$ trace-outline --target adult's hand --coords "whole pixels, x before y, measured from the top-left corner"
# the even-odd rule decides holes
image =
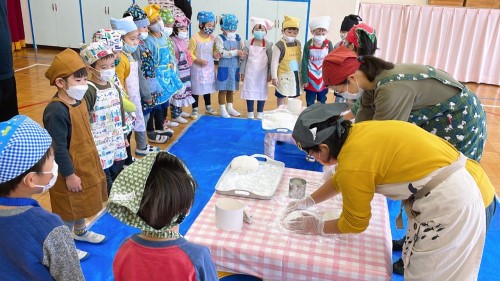
[[[324,235],[324,231],[323,230],[324,226],[324,222],[322,218],[317,217],[316,215],[304,212],[301,216],[294,219],[286,223],[285,227],[292,232],[300,234]]]

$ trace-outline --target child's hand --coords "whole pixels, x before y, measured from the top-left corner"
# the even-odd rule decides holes
[[[201,59],[198,58],[194,60],[194,63],[198,64],[202,66],[205,66],[209,63],[205,60]]]
[[[221,58],[221,54],[219,53],[214,53],[214,59],[218,60],[219,59]]]
[[[125,147],[129,147],[130,145],[129,141],[125,138],[124,142],[125,140]]]
[[[279,83],[279,82],[277,78],[273,78],[272,80],[272,84],[276,87],[278,87]]]
[[[240,59],[242,59],[246,57],[246,52],[242,50],[238,50],[237,53]]]
[[[81,180],[76,174],[73,174],[67,177],[66,178],[66,183],[67,187],[70,192],[78,192],[82,191]]]
[[[243,83],[245,75],[243,74],[241,74],[241,79],[240,79]]]

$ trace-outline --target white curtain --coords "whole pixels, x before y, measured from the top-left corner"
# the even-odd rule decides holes
[[[455,78],[463,82],[473,82],[500,85],[500,9],[484,9],[457,7],[420,6],[364,3],[360,3],[359,14],[364,22],[376,29],[379,49],[375,55],[386,60],[397,63],[412,63],[427,64],[446,71]]]

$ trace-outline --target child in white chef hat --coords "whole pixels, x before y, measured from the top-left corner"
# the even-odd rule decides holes
[[[301,71],[302,79],[301,79],[304,83],[304,89],[306,93],[306,102],[308,107],[317,101],[325,104],[327,97],[328,89],[324,84],[322,76],[322,71],[323,61],[327,54],[333,50],[333,43],[325,37],[329,30],[331,18],[327,16],[321,16],[323,17],[311,18],[309,24],[310,29],[313,36],[304,46]]]
[[[274,23],[266,19],[251,17],[250,20],[252,28],[252,33],[254,37],[244,43],[244,50],[248,55],[242,61],[240,71],[243,84],[241,92],[241,98],[247,100],[248,119],[254,119],[254,101],[257,101],[257,119],[262,119],[265,102],[268,96],[268,83],[271,79],[270,70],[272,55],[272,49],[273,43],[265,39],[267,32],[274,27]]]

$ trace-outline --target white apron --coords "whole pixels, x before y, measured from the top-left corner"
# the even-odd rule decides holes
[[[422,179],[409,183],[401,183],[382,185],[377,186],[377,192],[395,200],[407,199],[414,195],[417,199],[411,205],[406,205],[405,210],[408,215],[408,228],[403,249],[403,259],[405,266],[405,280],[477,280],[484,245],[486,228],[485,221],[485,208],[479,188],[474,179],[465,167],[466,157],[461,154],[459,160],[447,167],[439,169]],[[435,187],[425,193],[416,193],[427,185]],[[457,170],[451,170],[452,165]]]
[[[116,88],[112,85],[108,88],[100,91],[92,82],[88,81],[88,85],[92,87],[96,90],[96,98],[94,106],[90,114],[90,123],[91,131],[103,169],[106,169],[112,166],[114,161],[125,160],[127,156],[125,145],[120,102],[120,94]]]
[[[268,84],[267,80],[268,76],[268,61],[265,44],[265,40],[263,40],[263,46],[253,46],[254,39],[252,39],[249,48],[249,52],[245,72],[245,76],[241,92],[241,98],[247,100],[267,100],[268,94]]]
[[[195,34],[194,37],[197,43],[195,56],[200,59],[206,60],[208,62],[206,66],[202,66],[198,64],[194,63],[191,67],[191,85],[192,95],[201,95],[214,93],[216,91],[215,86],[215,69],[213,55],[214,41],[214,37],[210,35],[210,42],[201,42],[198,34]]]
[[[138,74],[138,62],[133,60],[129,56],[130,64],[130,72],[129,76],[125,79],[126,88],[129,95],[129,99],[136,105],[136,118],[134,127],[134,131],[141,132],[145,132],[146,130],[145,122],[142,110],[141,98],[140,93]]]

